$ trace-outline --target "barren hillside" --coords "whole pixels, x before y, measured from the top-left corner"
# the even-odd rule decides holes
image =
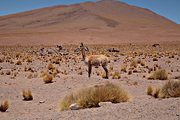
[[[103,0],[96,2],[87,2],[78,4],[70,5],[63,5],[51,7],[43,8],[25,12],[0,17],[0,45],[13,45],[17,44],[28,45],[38,45],[43,44],[47,45],[58,44],[77,44],[82,41],[89,44],[105,44],[138,43],[146,43],[175,42],[180,42],[180,27],[175,23],[149,10],[142,8],[131,6],[125,3],[113,0]]]

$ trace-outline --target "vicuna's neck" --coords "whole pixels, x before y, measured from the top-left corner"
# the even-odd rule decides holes
[[[81,48],[82,56],[83,61],[85,61],[86,55],[84,47],[82,50]]]

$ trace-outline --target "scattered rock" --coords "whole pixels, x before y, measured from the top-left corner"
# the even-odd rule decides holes
[[[72,110],[78,110],[82,108],[76,103],[74,103],[70,105],[69,109]]]
[[[113,103],[111,102],[100,102],[98,105],[101,107],[111,105]]]
[[[39,103],[45,103],[45,101],[39,101]]]

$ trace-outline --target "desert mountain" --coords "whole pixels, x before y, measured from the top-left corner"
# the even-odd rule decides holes
[[[95,2],[86,2],[78,4],[68,5],[62,5],[44,8],[34,10],[0,17],[0,45],[13,45],[17,44],[28,45],[38,45],[43,44],[47,45],[58,44],[77,44],[83,42],[89,44],[111,44],[134,43],[150,43],[173,42],[180,42],[180,29],[179,25],[147,9],[142,8],[129,5],[125,3],[119,1],[111,0],[103,0]]]

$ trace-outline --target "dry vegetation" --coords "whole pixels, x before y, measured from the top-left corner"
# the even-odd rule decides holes
[[[166,70],[162,69],[158,70],[157,70],[152,73],[148,78],[149,79],[154,79],[163,80],[167,80],[168,78],[168,72],[167,74]]]
[[[147,89],[147,94],[155,97],[156,98],[165,98],[176,97],[180,97],[180,83],[179,79],[178,81],[172,80],[167,81],[161,88],[155,88],[151,86],[150,85]]]
[[[0,109],[1,112],[6,112],[9,107],[9,101],[5,100],[6,101],[1,102]]]
[[[110,102],[114,103],[127,102],[130,98],[130,97],[129,93],[125,91],[125,90],[118,86],[111,83],[108,83],[104,85],[97,85],[93,87],[87,88],[81,90],[76,93],[74,93],[65,97],[62,101],[60,106],[61,108],[61,110],[67,110],[71,104],[76,103],[83,108],[99,107],[99,103],[102,102]]]
[[[159,95],[160,98],[164,98],[175,97],[180,97],[180,81],[178,80],[179,81],[170,80],[166,82],[161,88]]]
[[[148,86],[147,91],[147,95],[153,95],[154,88],[152,86]]]
[[[23,90],[22,92],[23,100],[28,101],[33,100],[33,96],[32,95],[31,90]]]
[[[46,83],[52,83],[53,82],[52,79],[53,81],[53,76],[48,73],[46,73],[43,77],[43,78],[44,83],[48,84]]]
[[[21,116],[20,113],[14,110],[20,107],[21,114],[26,112],[34,114],[41,112],[43,114],[48,108],[50,112],[54,112],[59,99],[62,99],[62,96],[66,96],[61,103],[61,109],[64,110],[69,109],[70,104],[77,103],[82,108],[99,107],[99,102],[110,101],[113,103],[124,102],[129,100],[129,94],[117,85],[121,84],[123,88],[126,88],[133,96],[133,105],[140,99],[144,102],[146,102],[148,96],[143,96],[141,91],[146,91],[148,95],[154,96],[156,98],[180,97],[179,94],[179,76],[180,68],[178,63],[180,55],[180,47],[173,45],[172,46],[166,45],[162,45],[160,50],[149,45],[88,45],[90,52],[87,52],[88,55],[103,54],[109,57],[110,61],[107,67],[108,69],[109,79],[105,80],[107,74],[104,72],[102,67],[97,68],[93,67],[91,78],[88,78],[88,70],[82,60],[81,54],[74,52],[78,45],[70,46],[63,46],[68,52],[68,54],[61,54],[44,52],[46,53],[40,55],[40,47],[48,50],[55,47],[46,47],[42,46],[34,47],[24,47],[20,46],[4,47],[0,47],[0,84],[2,85],[0,88],[1,93],[0,99],[9,98],[9,95],[13,104],[11,110],[7,112],[15,113]],[[17,91],[20,91],[25,88],[31,89],[22,91],[23,100],[34,100],[31,102],[33,111],[29,109],[25,108],[23,104],[29,102],[22,102],[21,97],[18,96]],[[117,48],[120,52],[107,52],[110,47]],[[6,109],[9,103],[7,102],[2,102],[1,109]],[[30,90],[34,91],[38,97],[37,96],[35,101]],[[105,81],[111,82],[114,84],[108,84],[104,85]],[[128,101],[125,106],[131,104]],[[80,89],[80,91],[72,92]],[[153,102],[154,98],[150,98]],[[117,106],[121,106],[121,104],[117,104]],[[131,106],[127,108],[133,109]],[[68,94],[73,92],[73,94],[69,95]],[[54,84],[48,84],[46,83],[53,83]],[[165,80],[173,79],[169,81]],[[88,87],[94,85],[94,87]],[[174,100],[169,99],[173,102]],[[42,107],[37,107],[39,105]],[[48,114],[52,114],[47,112],[46,112]],[[154,80],[147,80],[152,79]]]

